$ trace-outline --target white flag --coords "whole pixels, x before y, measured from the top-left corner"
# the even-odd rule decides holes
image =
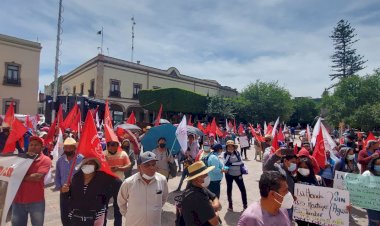
[[[274,137],[276,133],[277,127],[279,123],[279,118],[281,117],[278,117],[274,125],[271,136]]]
[[[335,155],[333,151],[333,150],[336,146],[336,144],[323,124],[322,122],[321,124],[322,132],[324,140],[325,150],[330,152],[330,157],[335,161],[339,160],[338,159]]]
[[[53,150],[51,154],[52,154],[53,158],[53,159],[58,160],[58,159],[63,153],[63,137],[61,129],[59,127],[59,133],[57,139],[56,145],[55,145]]]
[[[176,137],[180,145],[183,152],[184,153],[186,152],[188,143],[187,142],[187,126],[186,117],[184,114],[183,118],[178,126],[176,130]]]
[[[267,132],[267,125],[265,120],[264,122],[264,133],[266,136]]]
[[[96,124],[97,128],[101,129],[100,128],[100,125],[98,112],[97,110],[96,115]]]
[[[313,129],[313,131],[311,141],[312,145],[315,146],[317,136],[319,133],[320,128],[321,124],[321,118],[320,116]]]

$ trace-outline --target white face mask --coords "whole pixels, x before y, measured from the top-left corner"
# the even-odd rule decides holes
[[[294,201],[292,194],[288,191],[288,193],[284,196],[283,196],[276,192],[279,196],[283,197],[283,200],[281,204],[277,199],[274,200],[278,203],[282,205],[279,207],[282,208],[288,209],[292,208]]]
[[[210,146],[203,146],[203,149],[205,152],[209,152],[210,150]]]
[[[202,187],[205,188],[207,188],[209,186],[210,182],[210,178],[208,175],[205,179],[204,177],[204,182],[202,183]]]
[[[93,165],[83,165],[81,168],[82,172],[85,174],[90,174],[94,172],[95,170],[95,166]]]
[[[310,174],[310,170],[309,169],[299,168],[298,167],[298,171],[301,175],[305,176],[308,176]]]
[[[295,171],[297,166],[295,163],[291,163],[289,167],[288,166],[288,171],[291,172]]]
[[[150,176],[149,176],[145,174],[142,173],[142,177],[147,180],[152,180],[155,176],[156,175]]]
[[[349,160],[353,160],[355,157],[355,155],[347,155],[347,159]]]

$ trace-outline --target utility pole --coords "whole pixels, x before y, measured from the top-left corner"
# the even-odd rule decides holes
[[[58,84],[58,76],[59,68],[58,70],[59,64],[60,47],[61,41],[60,36],[62,32],[61,28],[62,18],[62,0],[59,0],[59,6],[58,23],[57,30],[56,49],[55,63],[54,78],[54,82],[53,101],[53,105],[52,118],[52,122],[54,122],[55,116],[56,115],[55,104],[57,100]]]
[[[134,36],[135,38],[134,33],[134,26],[136,25],[136,21],[135,23],[134,17],[131,18],[132,24],[132,40],[131,55],[131,62],[133,62],[134,50]]]

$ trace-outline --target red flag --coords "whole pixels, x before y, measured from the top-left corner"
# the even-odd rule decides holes
[[[284,142],[285,140],[285,139],[281,126],[280,127],[280,128],[278,132],[278,140]]]
[[[278,133],[275,133],[275,134],[272,141],[272,153],[273,153],[280,148],[278,142]]]
[[[217,128],[216,124],[215,117],[214,117],[211,123],[210,128],[208,132],[209,132],[210,135],[211,133],[215,135],[216,133],[216,126]]]
[[[197,128],[203,132],[204,133],[205,133],[204,129],[200,122],[198,120],[197,124]]]
[[[78,150],[78,154],[82,154],[85,158],[96,158],[100,161],[101,165],[100,171],[102,171],[112,176],[116,177],[116,175],[111,171],[109,166],[107,162],[101,146],[100,141],[98,137],[97,130],[92,116],[90,111],[88,111],[85,121],[84,126],[84,128],[80,138],[77,150]],[[69,177],[70,178],[71,174]]]
[[[112,128],[111,128],[106,124],[105,123],[104,128],[106,142],[115,141],[115,142],[119,142],[117,135],[115,133]]]
[[[252,135],[254,136],[256,140],[260,142],[264,142],[265,141],[264,137],[261,136],[256,134],[255,130],[254,129],[250,123],[249,126],[251,130]]]
[[[294,147],[294,154],[297,155],[298,153],[298,144],[296,143]]]
[[[9,125],[10,126],[11,126],[15,118],[14,115],[15,114],[14,109],[14,102],[12,101],[6,112],[5,116],[3,121]]]
[[[121,139],[124,139],[124,136],[126,132],[125,131],[125,130],[120,127],[117,127],[116,131],[116,135]]]
[[[236,129],[236,122],[234,118],[233,133],[234,131],[235,135],[237,130]]]
[[[238,134],[241,135],[242,135],[244,131],[243,126],[243,125],[241,122],[238,129]]]
[[[158,126],[160,123],[161,116],[162,112],[162,103],[159,110],[159,112],[155,121],[155,122],[154,126]]]
[[[368,141],[372,140],[376,140],[375,136],[374,135],[370,130],[367,137],[367,138],[364,143],[363,145],[363,149],[367,149],[366,148]]]
[[[50,126],[48,133],[45,139],[44,140],[44,144],[47,145],[48,145],[48,144],[53,142],[56,129],[57,119],[58,118],[57,116],[54,120],[54,121]]]
[[[220,130],[219,126],[216,126],[216,135],[220,136],[218,137],[223,137],[225,134]]]
[[[232,122],[230,120],[228,123],[228,130],[232,130],[233,128]]]
[[[71,125],[70,123],[70,128],[72,131],[76,131],[76,132],[80,133],[81,129],[80,127],[81,119],[81,113],[79,107],[77,107],[77,111],[73,119]]]
[[[257,129],[260,130],[261,130],[261,126],[258,122],[257,124]]]
[[[62,131],[64,131],[63,125],[62,127],[64,121],[63,114],[62,104],[60,104],[59,107],[57,115],[57,122]]]
[[[63,131],[63,133],[65,129],[70,128],[74,125],[71,125],[75,122],[77,122],[76,118],[79,110],[78,104],[75,104],[74,106],[66,117],[65,119],[60,126]],[[58,121],[54,120],[57,122],[59,122]],[[58,120],[58,116],[57,119]],[[76,129],[76,126],[75,127]]]
[[[192,120],[192,115],[189,116],[188,125],[193,126],[193,124],[191,120]]]
[[[113,122],[109,109],[108,100],[106,100],[105,108],[104,119],[104,124],[106,124],[111,128],[113,128],[113,125],[112,120]]]
[[[269,123],[267,127],[267,131],[266,135],[271,135],[273,130],[273,128]]]
[[[11,153],[15,151],[16,147],[16,142],[22,138],[23,138],[23,135],[27,132],[27,128],[23,125],[24,124],[17,119],[14,119],[12,125],[11,123],[11,128],[10,133],[7,139],[3,150],[2,153]]]
[[[206,128],[204,129],[204,133],[207,134],[211,133],[210,132],[211,124],[209,124],[211,123],[207,124]]]
[[[136,124],[136,118],[134,112],[133,110],[126,122],[127,123],[132,124]]]
[[[313,154],[313,156],[316,160],[319,166],[323,168],[325,167],[326,159],[326,155],[324,141],[322,130],[322,128],[320,128],[319,132],[316,139],[316,142]]]

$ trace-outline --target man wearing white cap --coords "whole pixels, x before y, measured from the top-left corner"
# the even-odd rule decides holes
[[[75,166],[79,165],[83,159],[83,155],[79,155],[75,157],[77,143],[74,138],[69,137],[65,139],[63,146],[64,152],[62,156],[58,159],[56,164],[55,185],[55,189],[60,191],[60,210],[62,226],[71,225],[68,217],[69,211],[68,201],[66,197],[62,192],[63,185],[68,183],[68,177],[71,169],[74,169],[70,179],[71,180],[73,176],[78,170]],[[75,160],[75,164],[73,167],[72,165]]]
[[[126,179],[123,183],[119,191],[117,199],[121,214],[125,216],[126,219],[125,226],[161,226],[161,218],[162,208],[168,197],[168,186],[166,178],[161,174],[156,172],[157,168],[156,164],[158,160],[155,154],[149,151],[148,151],[139,155],[137,162],[139,172]]]
[[[219,201],[215,194],[211,192],[207,189],[210,183],[210,178],[207,174],[211,171],[216,167],[214,166],[207,167],[203,161],[198,161],[189,166],[188,169],[189,174],[185,181],[189,181],[189,184],[182,196],[182,215],[186,225],[219,225],[219,216],[218,211],[220,210],[221,206]]]

